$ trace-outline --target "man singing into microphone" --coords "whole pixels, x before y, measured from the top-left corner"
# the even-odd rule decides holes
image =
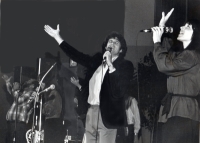
[[[90,106],[87,112],[86,121],[86,125],[85,132],[83,140],[84,143],[93,143],[97,142],[102,143],[115,143],[117,128],[126,125],[125,99],[124,99],[127,93],[129,83],[133,76],[133,72],[134,70],[133,65],[131,62],[124,59],[127,49],[126,42],[122,35],[114,32],[107,36],[102,46],[103,53],[98,53],[93,56],[86,55],[78,51],[66,42],[61,38],[60,33],[59,24],[56,29],[52,29],[49,25],[45,25],[44,30],[52,37],[57,41],[60,47],[71,59],[84,66],[87,67],[86,79],[88,79],[88,86],[84,86],[86,88],[81,90],[86,90],[85,95],[81,95],[89,97],[87,101],[90,105]],[[105,59],[105,64],[103,63],[103,59]]]

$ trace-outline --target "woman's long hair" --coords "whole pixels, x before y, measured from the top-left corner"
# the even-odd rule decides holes
[[[191,25],[192,25],[193,32],[192,39],[191,43],[190,43],[186,49],[189,50],[195,50],[195,51],[200,53],[200,22],[196,19],[190,19],[192,20],[187,20],[189,21],[185,22]]]
[[[184,23],[187,23],[191,25],[192,25],[193,33],[191,42],[185,50],[194,50],[199,53],[200,53],[200,22],[196,19],[191,19],[186,22]],[[178,52],[178,53],[183,51],[184,50],[182,42],[181,42],[177,40],[170,50],[177,52]]]

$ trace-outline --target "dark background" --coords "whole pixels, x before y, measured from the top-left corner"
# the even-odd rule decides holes
[[[82,1],[48,2],[26,1],[19,1],[15,2],[11,1],[2,1],[1,46],[4,50],[0,52],[0,64],[2,68],[2,72],[7,72],[12,70],[12,67],[17,65],[22,66],[36,66],[36,58],[43,57],[45,52],[49,52],[53,54],[53,55],[57,55],[57,51],[61,51],[60,50],[57,43],[49,36],[48,36],[44,30],[44,25],[47,24],[55,28],[59,23],[62,37],[72,45],[84,53],[93,54],[101,49],[101,45],[106,35],[113,30],[123,33],[124,9],[124,1],[115,2],[117,1],[107,1],[103,2],[93,1]],[[66,56],[61,52],[62,59],[65,60]]]

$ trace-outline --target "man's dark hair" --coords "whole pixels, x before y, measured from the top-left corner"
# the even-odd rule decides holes
[[[113,31],[115,32],[111,32],[105,39],[102,45],[102,49],[103,53],[106,51],[105,46],[106,48],[109,39],[113,38],[117,38],[119,41],[120,42],[122,51],[119,55],[119,56],[124,57],[125,57],[127,51],[127,47],[126,42],[123,36],[117,32]]]

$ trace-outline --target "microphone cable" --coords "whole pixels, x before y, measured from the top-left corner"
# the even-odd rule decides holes
[[[97,121],[96,132],[96,138],[95,142],[97,143],[98,134],[98,130],[99,126],[98,127],[99,120],[100,108],[100,104],[99,105],[98,113],[97,117]],[[101,66],[102,66],[101,75],[102,75],[101,78],[101,88],[102,90],[103,76],[103,69],[104,71],[103,67],[104,69],[104,64],[106,64],[103,59]],[[101,94],[99,92],[99,103],[100,103],[100,99]],[[105,74],[106,74],[106,73],[105,72]]]
[[[95,142],[97,143],[98,131],[99,125],[98,127],[99,119],[100,109],[100,105],[101,104],[99,104],[98,115],[97,116],[97,120],[96,133],[96,138]],[[103,76],[103,72],[104,64],[106,64],[103,59],[101,66],[102,66],[101,75],[102,75],[101,78],[101,88],[102,90]],[[99,92],[99,102],[100,103],[100,95],[101,96]]]
[[[140,110],[140,93],[139,89],[140,91],[139,84],[139,74],[138,69],[139,71],[139,65],[138,67],[139,63],[140,62],[137,62],[136,71],[137,69],[136,73],[137,71],[137,85],[138,83],[137,88],[138,92],[137,90],[138,98],[138,102],[139,108]],[[138,39],[140,32],[141,31],[139,31],[136,36],[136,55],[137,61],[139,57],[138,56],[138,47],[137,42],[138,44]]]

